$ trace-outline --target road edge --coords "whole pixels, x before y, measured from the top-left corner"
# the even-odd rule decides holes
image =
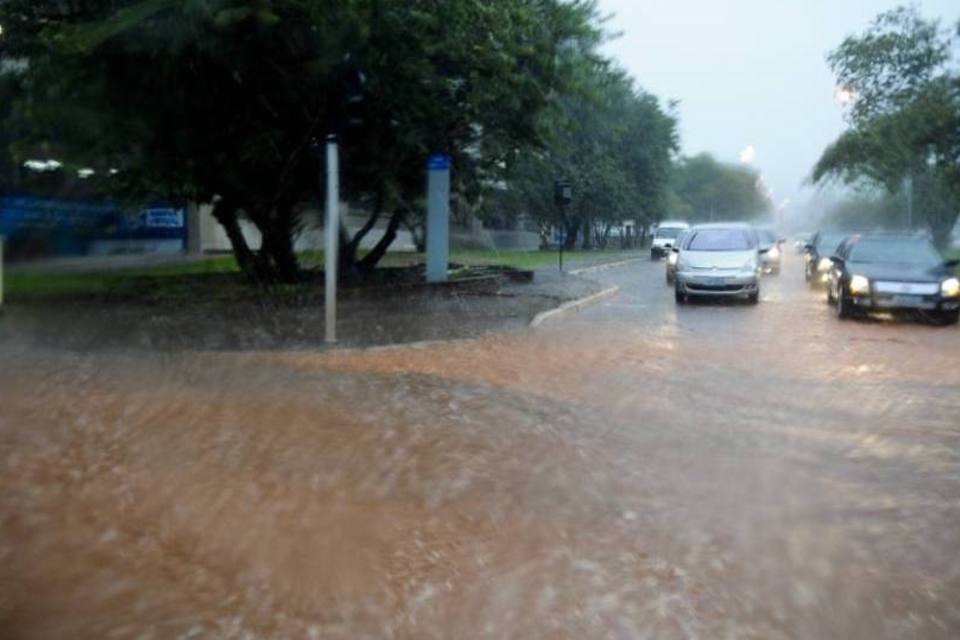
[[[555,308],[541,312],[535,315],[529,324],[529,328],[536,328],[542,325],[546,321],[572,311],[578,311],[603,301],[618,294],[620,290],[619,286],[615,285],[596,293],[576,300],[569,301]]]
[[[636,262],[644,261],[648,261],[648,258],[644,257],[639,257],[637,258],[631,258],[614,262],[604,263],[599,264],[573,270],[568,272],[569,275],[578,275],[589,272],[603,270],[622,266]]]

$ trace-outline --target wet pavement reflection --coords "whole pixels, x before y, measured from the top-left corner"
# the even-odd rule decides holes
[[[543,328],[450,343],[327,353],[271,351],[237,353],[85,351],[28,348],[9,339],[0,349],[0,636],[14,638],[904,638],[957,638],[960,626],[960,330],[899,321],[842,322],[804,282],[795,258],[778,278],[765,278],[761,305],[704,304],[676,307],[659,263],[638,262],[594,276],[622,287],[619,297]]]

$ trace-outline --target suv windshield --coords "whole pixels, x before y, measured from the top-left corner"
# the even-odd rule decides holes
[[[658,229],[655,234],[655,237],[659,238],[668,239],[675,239],[682,233],[683,229],[678,227],[668,227],[666,228]]]
[[[850,262],[869,263],[884,263],[922,265],[934,266],[942,262],[941,256],[930,242],[924,240],[908,239],[887,239],[882,240],[862,240],[853,246],[850,257]]]
[[[834,253],[840,244],[848,236],[844,234],[822,234],[817,239],[815,245],[819,254],[824,255],[828,255]]]
[[[693,232],[685,248],[691,251],[742,251],[751,249],[755,247],[755,240],[753,234],[741,229],[701,229]]]

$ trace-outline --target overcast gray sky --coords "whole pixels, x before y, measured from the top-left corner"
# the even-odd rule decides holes
[[[737,161],[739,152],[751,143],[756,148],[755,164],[773,191],[776,204],[789,197],[796,206],[811,196],[801,187],[820,151],[843,130],[842,112],[833,102],[834,81],[825,61],[826,52],[840,43],[844,36],[862,31],[877,13],[896,7],[904,2],[875,0],[638,0],[598,0],[602,14],[614,14],[606,27],[624,34],[606,46],[608,54],[620,61],[642,87],[664,99],[678,99],[683,153],[688,156],[705,150],[726,161]],[[956,0],[925,0],[916,3],[925,17],[939,17],[954,24],[960,16],[960,3]]]

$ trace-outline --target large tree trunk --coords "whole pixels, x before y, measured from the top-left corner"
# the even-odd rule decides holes
[[[592,242],[593,238],[592,233],[592,223],[589,219],[585,219],[583,226],[583,236],[581,246],[582,250],[588,250],[592,249]]]
[[[224,229],[231,244],[234,256],[241,271],[249,280],[258,280],[260,276],[257,258],[247,243],[239,224],[238,214],[238,207],[233,203],[225,199],[220,199],[213,207],[213,216]]]
[[[565,229],[565,237],[563,241],[563,249],[567,251],[571,251],[575,250],[577,238],[581,223],[580,218],[573,218],[572,220],[568,220],[564,225]]]
[[[359,261],[357,255],[360,244],[378,222],[382,214],[384,202],[384,193],[380,190],[376,196],[373,207],[373,212],[361,228],[351,238],[343,225],[340,230],[340,251],[339,262],[342,270],[356,270]]]
[[[411,235],[416,251],[422,253],[426,251],[426,234],[424,226],[411,221],[404,215],[404,224]]]
[[[406,214],[406,209],[400,208],[393,213],[383,237],[378,242],[375,246],[359,263],[362,268],[368,270],[373,269],[385,254],[390,246],[396,238],[398,229]]]

